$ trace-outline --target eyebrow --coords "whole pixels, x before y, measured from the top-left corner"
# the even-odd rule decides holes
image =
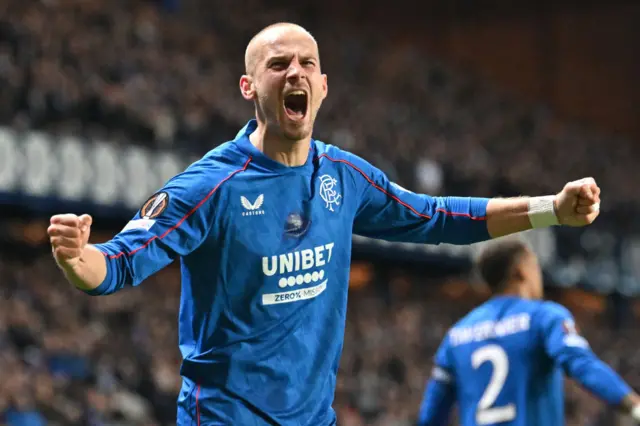
[[[281,54],[275,54],[275,55],[267,57],[267,63],[270,63],[279,60],[288,60],[290,56],[291,55]]]
[[[266,59],[266,64],[272,63],[279,60],[286,61],[290,60],[290,58],[294,55],[281,53],[277,53],[272,56],[268,56]],[[301,61],[308,60],[312,60],[318,63],[319,59],[318,56],[314,54],[310,53],[311,54],[303,54],[299,55]]]

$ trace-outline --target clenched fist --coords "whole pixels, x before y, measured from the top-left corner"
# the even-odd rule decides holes
[[[567,183],[561,192],[557,194],[555,202],[556,214],[560,224],[575,227],[584,226],[593,223],[599,214],[600,206],[600,189],[593,178],[586,178],[573,182]]]
[[[51,217],[50,221],[50,225],[47,231],[51,242],[54,257],[59,266],[63,268],[73,268],[80,260],[83,250],[87,243],[89,238],[92,219],[89,215],[62,214]]]

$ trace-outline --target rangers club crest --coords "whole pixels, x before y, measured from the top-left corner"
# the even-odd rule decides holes
[[[337,183],[336,179],[329,175],[324,175],[319,177],[320,182],[320,186],[319,191],[320,196],[325,203],[325,207],[329,209],[330,211],[334,212],[334,205],[339,206],[342,195],[338,193],[335,189]]]

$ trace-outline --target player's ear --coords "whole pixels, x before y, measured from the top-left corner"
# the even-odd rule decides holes
[[[322,85],[323,90],[323,94],[322,99],[324,100],[326,97],[328,93],[328,78],[326,74],[324,74],[322,75],[323,81],[323,87]]]
[[[522,264],[522,262],[518,262],[517,264],[513,265],[509,274],[509,280],[513,282],[522,283],[527,281],[527,274],[525,269],[525,265]]]
[[[243,75],[240,79],[239,83],[241,92],[243,97],[247,100],[254,100],[255,96],[255,90],[252,77],[248,75]]]

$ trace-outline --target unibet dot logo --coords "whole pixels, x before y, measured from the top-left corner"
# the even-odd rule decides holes
[[[292,287],[296,285],[308,284],[314,282],[320,281],[324,279],[325,271],[321,270],[322,271],[315,271],[312,273],[299,274],[295,276],[291,276],[287,278],[284,277],[280,279],[278,284],[280,288]]]

